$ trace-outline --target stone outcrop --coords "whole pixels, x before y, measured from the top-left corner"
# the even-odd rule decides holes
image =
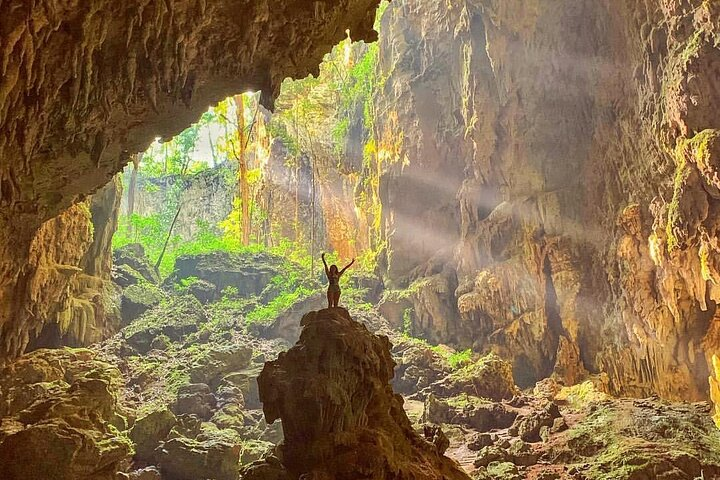
[[[394,363],[390,355],[390,343],[386,337],[372,335],[363,325],[352,320],[345,309],[336,308],[307,313],[301,321],[304,327],[297,345],[266,365],[258,380],[264,413],[268,423],[282,419],[284,439],[277,449],[283,465],[293,479],[305,475],[325,479],[395,478],[400,479],[469,479],[451,460],[438,454],[434,445],[421,438],[413,429],[402,407],[403,398],[393,393],[389,382],[393,375]]]
[[[80,206],[71,207],[109,181],[128,162],[131,155],[146,148],[154,138],[174,135],[200,116],[207,106],[246,89],[262,90],[264,103],[270,105],[284,77],[303,77],[315,71],[324,53],[344,37],[348,27],[357,38],[375,39],[372,27],[377,0],[344,0],[337,2],[226,1],[208,2],[200,0],[111,2],[105,0],[82,6],[78,2],[2,0],[0,10],[5,13],[0,20],[0,132],[0,273],[0,330],[2,357],[14,356],[24,351],[33,333],[40,329],[37,309],[54,308],[54,300],[66,285],[62,282],[43,282],[43,268],[38,262],[37,244],[45,250],[77,250],[88,238],[88,233],[67,237],[68,228],[54,228],[57,221],[70,228],[81,220]],[[74,269],[79,265],[81,255],[65,255],[54,262]]]
[[[9,480],[29,479],[34,480],[59,479],[115,480],[128,463],[133,448],[130,440],[121,433],[127,426],[117,394],[122,383],[121,375],[117,368],[96,358],[96,354],[90,350],[72,349],[45,350],[34,351],[0,370],[0,383],[2,387],[0,407],[0,462],[3,478]]]

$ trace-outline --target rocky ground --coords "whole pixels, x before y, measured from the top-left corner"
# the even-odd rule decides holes
[[[258,255],[242,258],[225,255],[185,260],[172,279],[162,287],[138,248],[128,248],[116,254],[116,281],[123,290],[121,305],[125,327],[114,337],[90,349],[37,350],[0,370],[0,478],[33,479],[237,480],[243,471],[246,478],[297,478],[279,476],[276,469],[258,476],[257,466],[272,463],[283,433],[280,420],[267,424],[256,381],[264,365],[292,346],[299,336],[302,313],[323,307],[321,295],[310,293],[267,321],[246,321],[278,295],[275,277],[280,273],[278,260]],[[657,399],[613,399],[603,393],[603,378],[590,378],[575,386],[564,386],[550,378],[523,392],[515,386],[511,366],[494,354],[483,356],[431,344],[396,331],[368,302],[358,298],[349,314],[371,331],[388,337],[395,366],[392,388],[403,397],[388,397],[380,403],[390,405],[402,400],[405,413],[391,422],[386,417],[352,413],[344,406],[330,416],[361,425],[378,417],[376,428],[390,428],[388,447],[397,451],[387,460],[403,466],[415,454],[441,469],[427,452],[447,455],[475,479],[720,479],[720,432],[713,426],[709,403],[673,404]],[[363,338],[369,345],[360,350],[345,347],[318,355],[283,364],[278,378],[290,383],[301,376],[286,373],[322,367],[322,362],[343,363],[342,355],[368,355],[370,364],[384,357],[377,337],[359,332],[325,332],[331,339]],[[357,398],[348,375],[311,374],[342,398]],[[277,413],[270,420],[287,417],[287,407],[298,403],[275,401]],[[418,444],[416,453],[402,453],[404,444]],[[381,383],[371,383],[372,388],[384,391]],[[317,429],[328,419],[320,414]],[[316,327],[315,340],[324,338]],[[362,364],[360,357],[347,364]],[[361,370],[357,378],[368,380]]]

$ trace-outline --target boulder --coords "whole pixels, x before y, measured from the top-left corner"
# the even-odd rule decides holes
[[[234,372],[240,371],[249,366],[253,353],[253,347],[242,344],[221,345],[209,345],[207,349],[199,356],[189,370],[191,381],[195,383],[205,383],[213,386],[217,386],[225,375]]]
[[[114,480],[116,475],[129,460],[132,449],[130,440],[118,431],[126,428],[124,412],[118,401],[117,395],[122,383],[121,375],[117,368],[98,359],[95,353],[89,350],[64,348],[55,350],[37,350],[0,369],[0,384],[3,390],[0,405],[0,460],[3,480],[73,480],[77,479]]]
[[[547,429],[545,434],[549,434],[549,429],[553,426],[556,419],[562,417],[557,406],[554,402],[548,402],[544,408],[532,412],[526,415],[518,417],[508,431],[511,435],[519,437],[526,442],[537,442],[541,440],[541,429]]]
[[[259,296],[275,276],[282,274],[282,267],[285,262],[282,258],[262,252],[254,253],[213,252],[204,254],[179,256],[176,260],[174,272],[166,279],[166,284],[180,284],[182,280],[193,277],[213,285],[215,289],[211,299],[213,301],[220,299],[224,290],[229,287],[236,289],[239,297]]]
[[[266,363],[257,381],[267,423],[282,419],[284,439],[277,449],[283,465],[294,479],[301,476],[347,480],[391,478],[398,480],[469,480],[468,476],[451,460],[439,454],[435,446],[421,438],[413,429],[402,407],[402,397],[393,393],[390,383],[394,369],[388,337],[372,335],[363,324],[355,322],[344,308],[333,308],[309,313],[302,318],[303,331],[297,344],[287,352],[281,353],[276,361]]]
[[[152,347],[153,341],[158,337],[165,334],[171,342],[180,342],[189,335],[198,331],[199,327],[208,321],[208,317],[202,305],[193,297],[189,295],[182,296],[169,296],[167,301],[149,310],[141,317],[123,330],[122,334],[128,345],[141,354],[147,353]]]
[[[216,406],[216,400],[209,386],[205,384],[200,383],[198,384],[192,384],[181,386],[178,391],[177,398],[173,408],[174,413],[180,415],[193,415],[206,420],[212,416]]]
[[[431,394],[425,402],[425,409],[427,422],[453,424],[469,427],[481,432],[510,427],[517,416],[516,412],[508,409],[501,403],[486,400],[470,395],[461,395],[447,399],[438,399]]]
[[[222,380],[223,384],[227,384],[237,386],[241,390],[246,408],[251,409],[263,408],[260,400],[257,379],[262,369],[261,365],[232,373],[226,375]]]
[[[450,397],[465,394],[496,400],[510,399],[519,392],[513,381],[511,365],[501,359],[496,354],[491,353],[475,362],[453,372],[440,381],[433,384],[430,388],[433,393],[440,397]]]
[[[537,463],[538,455],[533,450],[531,446],[522,440],[514,441],[507,450],[511,462],[519,466],[529,466]]]
[[[158,288],[150,284],[145,283],[132,285],[126,288],[123,292],[121,299],[121,317],[123,325],[128,325],[149,310],[159,304],[165,297],[164,293]]]
[[[239,475],[239,462],[241,446],[219,439],[196,440],[183,437],[177,437],[167,441],[159,453],[160,459],[159,465],[164,480],[195,480],[202,479],[225,480],[237,480]]]
[[[201,303],[206,304],[210,303],[216,299],[216,286],[209,282],[201,279],[197,279],[197,280],[191,283],[187,288],[188,293],[192,295],[200,301]]]
[[[445,377],[450,373],[450,369],[443,357],[427,344],[412,340],[401,341],[393,347],[393,353],[398,360],[392,384],[395,391],[404,395],[416,395],[422,399],[426,398],[429,386]]]
[[[155,411],[137,420],[130,431],[129,436],[135,446],[135,459],[148,463],[152,463],[155,459],[155,450],[159,445],[168,435],[177,422],[175,415],[167,408]]]
[[[150,261],[145,254],[144,247],[138,243],[125,245],[113,251],[113,263],[114,267],[113,278],[121,280],[118,284],[122,287],[122,277],[115,273],[119,270],[125,274],[132,272],[139,275],[144,281],[154,284],[159,284],[160,278]],[[138,283],[137,280],[130,284]],[[130,267],[123,269],[121,267]]]
[[[490,463],[498,461],[504,461],[509,457],[506,451],[497,446],[488,446],[483,448],[479,451],[474,464],[477,467],[487,467]]]

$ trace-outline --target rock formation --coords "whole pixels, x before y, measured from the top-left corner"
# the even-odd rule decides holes
[[[302,318],[303,330],[296,346],[266,365],[258,380],[263,409],[268,423],[282,419],[284,439],[278,450],[280,461],[293,479],[307,474],[313,478],[338,480],[394,478],[399,479],[465,479],[469,478],[451,461],[437,452],[434,445],[421,438],[413,429],[403,409],[403,398],[393,393],[390,383],[395,365],[390,355],[390,343],[386,337],[372,335],[363,324],[355,323],[345,309],[335,308],[308,313]]]
[[[41,234],[33,243],[32,267],[36,270],[31,287],[33,292],[31,309],[36,316],[36,322],[31,331],[28,349],[63,346],[84,346],[104,339],[116,331],[120,321],[118,288],[110,281],[112,260],[111,245],[113,235],[117,227],[121,185],[118,180],[114,180],[89,198],[58,217],[47,222],[40,229]],[[50,248],[45,242],[59,242]]]
[[[58,280],[45,283],[36,260],[38,246],[76,251],[86,239],[60,236],[52,224],[43,224],[62,213],[63,232],[79,222],[80,207],[71,207],[106,183],[129,161],[129,156],[145,148],[156,136],[167,137],[179,132],[214,103],[230,95],[250,89],[263,90],[265,104],[270,105],[284,77],[301,77],[316,70],[323,54],[344,37],[348,27],[357,38],[373,39],[372,23],[377,0],[343,0],[338,2],[224,1],[185,0],[177,2],[142,0],[120,3],[105,0],[86,5],[77,2],[2,0],[0,24],[0,133],[0,293],[0,358],[19,354],[25,349],[33,333],[40,329],[44,311],[69,284],[62,274],[78,266],[81,255],[63,255],[50,266]]]
[[[30,479],[35,480],[60,479],[114,480],[129,462],[132,446],[130,440],[120,432],[128,428],[117,393],[122,385],[121,375],[117,368],[96,358],[97,354],[89,350],[60,349],[56,350],[37,350],[0,371],[0,384],[3,390],[0,405],[0,461],[2,478],[8,480]]]
[[[373,104],[380,114],[372,131],[377,144],[388,284],[407,293],[387,300],[386,307],[397,318],[407,315],[415,335],[497,353],[513,362],[515,379],[522,388],[554,373],[572,383],[587,373],[607,373],[607,387],[612,393],[639,396],[654,393],[673,399],[707,399],[710,356],[720,348],[716,314],[718,241],[715,222],[718,194],[716,179],[720,98],[715,71],[719,61],[720,11],[717,2],[673,0],[662,2],[461,0],[448,5],[418,0],[395,0],[381,21],[379,76],[382,80]]]

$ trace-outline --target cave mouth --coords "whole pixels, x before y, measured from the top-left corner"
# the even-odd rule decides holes
[[[607,35],[625,36],[624,19],[589,3],[561,14],[544,4],[532,12],[487,4],[439,9],[425,0],[382,1],[374,17],[375,42],[366,17],[349,30],[332,27],[318,40],[325,55],[299,49],[296,55],[317,58],[319,67],[288,57],[285,70],[256,75],[231,69],[208,83],[208,74],[182,70],[190,43],[179,42],[160,74],[143,61],[130,62],[127,73],[153,77],[158,82],[126,97],[125,113],[111,118],[104,133],[88,127],[45,149],[78,164],[34,175],[40,193],[20,194],[29,178],[0,165],[0,227],[18,225],[18,239],[1,247],[0,388],[9,398],[0,408],[0,465],[10,465],[9,479],[21,478],[28,464],[38,465],[39,478],[127,478],[156,480],[298,478],[311,457],[318,472],[347,472],[347,464],[378,468],[374,461],[412,445],[432,468],[450,468],[454,478],[519,478],[581,470],[599,478],[649,477],[671,470],[677,479],[720,475],[718,415],[715,344],[717,288],[714,229],[700,213],[714,211],[713,163],[716,132],[674,128],[673,153],[643,131],[615,130],[617,117],[656,121],[652,100],[637,113],[616,85],[635,85],[637,78],[599,76],[590,88],[586,77],[612,62]],[[674,47],[639,65],[662,63],[676,78],[704,78],[698,59],[714,56],[714,6],[698,1],[692,16],[669,7],[646,25],[692,25],[696,33],[683,44],[677,31],[664,40]],[[295,29],[346,9],[352,17],[374,2],[338,2],[339,11],[318,1],[305,25],[282,16],[291,45]],[[168,29],[188,12],[149,4],[122,41],[132,48],[135,30],[153,14]],[[78,91],[58,87],[59,97],[81,110],[102,99],[80,84]],[[655,170],[672,174],[650,186],[631,171],[648,172],[635,149],[607,138],[625,139],[642,150]],[[341,310],[326,308],[330,265],[348,269],[338,280]],[[552,45],[555,62],[537,62],[521,46]],[[114,25],[101,18],[83,23],[83,32],[104,31],[117,44]],[[666,96],[686,87],[652,78],[639,91],[661,83]],[[235,39],[224,49],[202,51],[220,64]],[[712,126],[709,114],[675,120]],[[679,93],[669,115],[690,109]],[[223,14],[224,2],[195,8]],[[29,445],[51,445],[44,459]],[[401,476],[418,470],[402,459]],[[120,144],[113,138],[116,124],[123,124]],[[580,32],[589,38],[559,42]],[[3,64],[14,65],[14,46]],[[363,350],[351,341],[362,336]]]

